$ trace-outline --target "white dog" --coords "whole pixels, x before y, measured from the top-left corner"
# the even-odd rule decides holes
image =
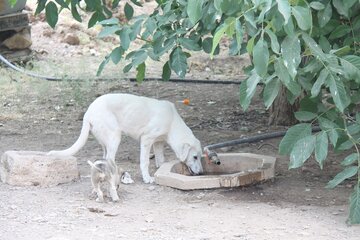
[[[168,143],[175,153],[178,159],[187,165],[190,171],[194,174],[202,173],[203,169],[201,163],[201,159],[202,151],[200,141],[195,137],[190,129],[184,122],[176,110],[173,104],[167,101],[163,101],[150,98],[137,96],[129,94],[107,94],[96,99],[89,107],[84,116],[83,123],[80,135],[77,141],[68,149],[61,151],[52,151],[47,154],[56,155],[67,156],[76,154],[86,143],[90,130],[104,149],[104,159],[114,162],[116,153],[121,140],[121,134],[123,133],[130,136],[135,139],[140,140],[141,149],[140,158],[140,167],[144,183],[151,183],[155,180],[149,175],[149,160],[150,150],[152,146],[155,154],[156,166],[159,167],[164,161],[164,142]]]
[[[94,162],[88,161],[88,163],[91,167],[91,181],[93,188],[93,192],[96,192],[97,196],[96,202],[104,202],[104,196],[103,192],[101,188],[102,183],[106,183],[108,186],[108,191],[113,202],[117,202],[119,199],[117,191],[121,182],[125,184],[129,184],[135,182],[131,178],[130,174],[127,172],[125,172],[120,168],[115,165],[110,161],[104,160],[98,160]]]

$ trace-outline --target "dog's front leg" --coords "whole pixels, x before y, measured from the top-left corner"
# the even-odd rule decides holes
[[[140,163],[140,167],[144,183],[152,183],[154,182],[154,178],[150,176],[149,171],[149,161],[150,151],[152,143],[152,141],[147,138],[143,137],[141,139],[141,144]]]
[[[153,145],[154,155],[155,153],[155,159],[156,167],[158,168],[163,164],[165,160],[164,153],[164,142],[155,142]]]
[[[104,198],[103,193],[100,186],[100,183],[99,182],[95,184],[93,184],[94,188],[93,187],[93,192],[96,192],[97,198],[96,197],[96,202],[104,202]]]

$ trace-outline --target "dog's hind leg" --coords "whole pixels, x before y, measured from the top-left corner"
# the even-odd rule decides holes
[[[101,145],[103,149],[103,155],[104,159],[115,162],[115,156],[119,145],[121,140],[121,131],[118,124],[116,117],[112,114],[107,114],[99,118],[93,119],[92,129],[92,133]]]
[[[155,153],[155,159],[156,167],[158,168],[163,164],[165,160],[164,153],[164,142],[155,142],[153,145],[154,155]]]
[[[154,178],[150,176],[149,171],[149,162],[150,150],[153,143],[153,140],[147,137],[142,137],[141,140],[141,144],[140,163],[140,167],[144,183],[152,183],[154,182]]]

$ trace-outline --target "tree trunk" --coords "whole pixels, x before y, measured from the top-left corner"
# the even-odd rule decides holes
[[[270,115],[268,124],[271,125],[283,125],[287,126],[294,125],[297,121],[294,115],[294,112],[298,111],[299,107],[299,99],[296,100],[294,104],[290,104],[287,99],[287,89],[283,86],[282,86],[277,97],[270,108]]]

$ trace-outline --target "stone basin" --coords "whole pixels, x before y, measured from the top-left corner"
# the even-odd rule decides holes
[[[165,162],[155,173],[155,181],[157,184],[171,187],[183,190],[206,189],[227,187],[225,188],[243,186],[258,183],[274,178],[276,157],[274,157],[249,153],[220,153],[218,156],[222,164],[218,165],[207,162],[203,156],[202,163],[204,171],[203,175],[198,175],[192,176],[185,165],[178,161]]]

